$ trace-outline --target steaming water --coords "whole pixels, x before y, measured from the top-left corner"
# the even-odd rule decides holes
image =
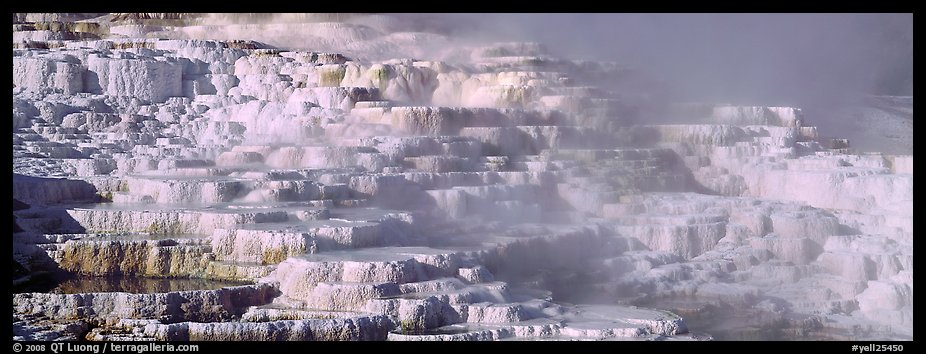
[[[552,290],[552,301],[564,305],[583,304],[630,305],[669,311],[683,318],[690,333],[700,336],[711,336],[714,340],[729,341],[797,341],[820,340],[857,340],[861,338],[871,338],[871,333],[858,333],[842,328],[836,328],[834,323],[828,323],[815,320],[812,316],[789,313],[784,315],[752,306],[733,306],[708,299],[695,297],[681,297],[652,299],[644,296],[626,299],[615,299],[594,288],[590,283],[584,283],[587,279],[578,280],[573,276],[563,276],[572,280],[555,279],[547,287]]]
[[[548,298],[555,303],[567,306],[581,305],[611,305],[634,306],[669,311],[683,318],[690,333],[696,337],[710,337],[715,340],[732,341],[796,341],[819,340],[856,340],[860,338],[871,338],[871,333],[854,333],[848,329],[836,328],[837,324],[818,321],[809,315],[791,314],[781,314],[757,307],[732,306],[720,303],[712,299],[682,296],[671,298],[648,298],[645,294],[632,298],[616,298],[597,287],[603,280],[588,272],[564,271],[544,271],[534,278],[508,279],[505,273],[495,274],[500,280],[507,281],[514,290],[521,287],[546,289],[551,295],[538,297]]]
[[[864,339],[871,340],[913,340],[911,338],[879,331],[870,331],[849,321],[840,323],[831,316],[824,321],[816,320],[812,315],[793,314],[779,315],[766,310],[753,307],[734,307],[727,305],[720,305],[704,299],[678,297],[680,298],[638,301],[639,305],[667,310],[682,316],[691,332],[709,334],[716,340],[735,341],[852,341]]]

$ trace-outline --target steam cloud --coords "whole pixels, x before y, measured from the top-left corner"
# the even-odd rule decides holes
[[[486,41],[534,41],[543,43],[557,56],[574,59],[613,60],[645,73],[667,84],[673,100],[722,101],[733,104],[809,106],[823,101],[847,103],[846,99],[866,94],[911,96],[913,92],[912,14],[573,14],[338,14],[336,20],[366,25],[377,22],[377,17],[390,17],[400,21],[387,21],[388,31],[437,32],[459,42]],[[317,21],[335,21],[335,14],[264,14],[256,17],[251,14],[214,14],[207,16],[206,23],[289,23],[309,19]],[[298,41],[283,41],[295,48],[300,46]]]
[[[688,101],[740,105],[790,106],[802,107],[811,125],[819,126],[822,135],[851,138],[858,149],[874,151],[891,151],[893,145],[874,140],[858,131],[867,129],[856,123],[869,95],[913,96],[913,15],[907,14],[477,14],[443,14],[446,21],[461,24],[453,35],[483,39],[527,40],[544,43],[554,54],[562,57],[617,61],[658,82],[657,99],[666,102]]]
[[[681,99],[704,100],[731,100],[738,104],[792,104],[849,94],[912,95],[912,14],[488,14],[470,17],[463,15],[444,15],[480,23],[468,35],[489,37],[502,35],[509,38],[542,42],[557,53],[580,58],[614,60],[642,70],[671,84],[674,95]]]

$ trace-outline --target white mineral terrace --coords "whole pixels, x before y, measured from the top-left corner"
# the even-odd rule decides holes
[[[356,16],[344,23],[307,18],[288,24],[185,23],[179,20],[120,22],[112,14],[82,22],[34,13],[13,27],[13,193],[15,209],[13,323],[14,340],[553,340],[694,340],[737,337],[723,332],[780,326],[779,339],[906,340],[913,336],[913,155],[856,152],[823,138],[800,108],[716,105],[678,121],[635,123],[618,94],[597,85],[621,79],[626,69],[618,65],[552,57],[540,44],[512,42],[460,46],[441,34],[389,31],[389,15]],[[746,316],[741,328],[706,325],[704,307]],[[270,45],[282,34],[303,36],[305,50]],[[70,283],[41,287],[51,274],[78,276]],[[101,278],[123,280],[92,285]]]

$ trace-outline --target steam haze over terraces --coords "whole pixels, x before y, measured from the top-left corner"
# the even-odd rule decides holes
[[[14,340],[292,340],[912,340],[913,330],[912,14],[525,14],[13,13],[13,336]]]

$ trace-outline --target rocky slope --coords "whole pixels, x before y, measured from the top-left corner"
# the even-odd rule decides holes
[[[552,57],[536,42],[460,45],[439,33],[410,32],[397,19],[382,15],[276,19],[194,14],[16,14],[14,23],[13,86],[13,160],[14,232],[14,339],[165,340],[298,340],[705,339],[776,339],[765,328],[786,339],[911,339],[913,331],[913,155],[855,152],[843,140],[825,139],[799,107],[684,106],[670,119],[646,121],[635,101],[613,90],[631,71],[618,65]],[[213,289],[54,287],[62,273],[90,283],[97,277],[203,279],[238,282]],[[37,293],[35,283],[53,282]]]

